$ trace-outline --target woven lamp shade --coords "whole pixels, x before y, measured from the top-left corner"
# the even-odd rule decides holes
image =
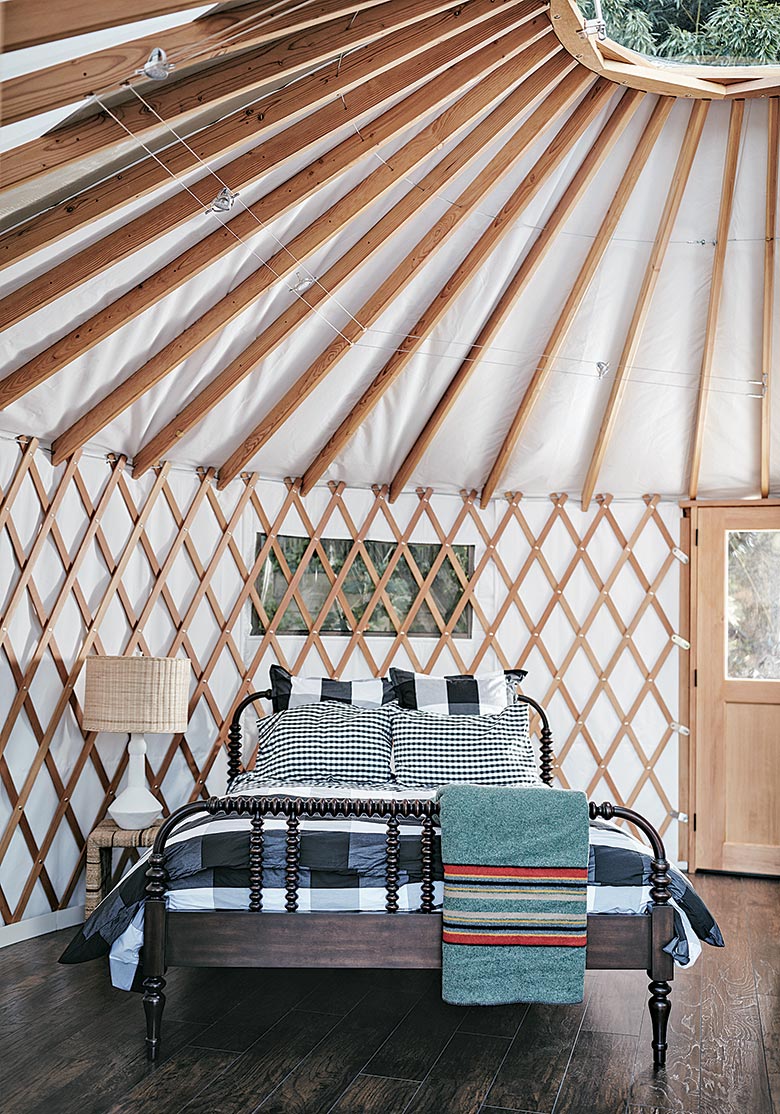
[[[183,732],[187,728],[190,669],[190,660],[180,658],[122,657],[91,656],[86,659],[86,685],[83,724],[84,730],[129,733],[156,733]]]

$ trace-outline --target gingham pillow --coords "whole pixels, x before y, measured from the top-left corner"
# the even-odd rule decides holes
[[[324,702],[285,710],[258,721],[258,753],[255,770],[260,778],[286,779],[292,781],[330,781],[342,783],[387,782],[391,777],[391,713],[384,709],[363,709],[336,702]]]
[[[396,698],[392,683],[387,679],[377,678],[341,681],[323,677],[295,676],[279,665],[273,664],[270,669],[273,711],[277,712],[302,706],[332,701],[367,709],[378,708]]]
[[[393,714],[392,723],[394,769],[399,784],[413,786],[439,786],[452,783],[467,783],[489,785],[541,785],[536,760],[530,740],[528,706],[519,703],[508,706],[500,714],[484,716],[446,716],[400,708]]]
[[[399,702],[403,708],[432,712],[444,715],[476,716],[497,714],[515,701],[514,683],[521,681],[527,675],[525,670],[499,671],[478,675],[466,674],[436,677],[391,667],[390,673]]]

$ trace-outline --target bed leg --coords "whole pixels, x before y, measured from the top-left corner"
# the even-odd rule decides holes
[[[143,980],[143,1004],[146,1017],[146,1041],[147,1057],[150,1062],[155,1062],[158,1057],[160,1044],[162,1016],[165,1003],[165,996],[163,992],[166,982],[162,976],[151,976]]]
[[[649,984],[650,995],[649,1008],[652,1024],[653,1039],[652,1044],[654,1069],[665,1068],[667,1047],[667,1027],[671,1006],[668,1000],[672,989],[669,982],[652,980]]]

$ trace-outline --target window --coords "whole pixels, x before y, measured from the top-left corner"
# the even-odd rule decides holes
[[[438,559],[439,563],[428,592],[445,623],[451,619],[464,593],[463,581],[473,574],[475,546],[455,545],[442,557],[440,544],[408,543],[399,555],[396,542],[364,541],[368,564],[352,539],[324,538],[310,556],[301,577],[297,594],[304,608],[291,596],[280,615],[279,611],[291,578],[296,573],[310,544],[310,538],[279,535],[256,580],[257,593],[269,624],[280,634],[307,634],[314,628],[323,633],[349,635],[369,608],[365,634],[394,637],[397,628],[416,607],[407,632],[412,635],[438,637],[441,629],[425,598],[420,599],[420,581],[424,581]],[[452,632],[454,637],[471,637],[472,607],[469,602],[461,608]],[[340,600],[335,598],[322,615],[332,586],[332,575],[337,576],[347,564]],[[377,581],[394,563],[385,587],[389,608],[380,596],[373,602]],[[253,604],[250,633],[261,636],[267,628]],[[267,542],[266,534],[257,534],[256,556]],[[326,561],[333,573],[326,570]]]
[[[764,530],[760,531],[729,531],[727,537],[727,676],[733,679],[754,679],[773,680],[780,679],[780,530]]]

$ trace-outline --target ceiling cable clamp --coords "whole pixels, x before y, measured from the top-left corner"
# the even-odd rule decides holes
[[[140,76],[145,76],[151,80],[160,81],[165,80],[175,67],[174,63],[170,62],[164,49],[160,48],[153,48],[147,60],[141,68],[135,71],[135,75]]]

